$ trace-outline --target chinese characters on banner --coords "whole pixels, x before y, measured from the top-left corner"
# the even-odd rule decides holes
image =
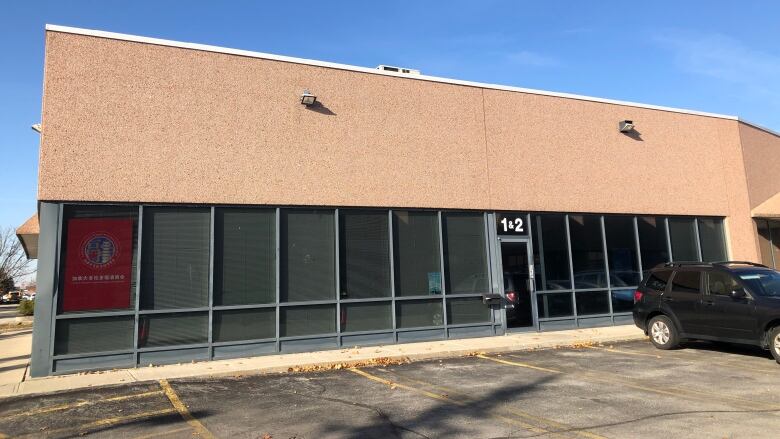
[[[106,309],[130,308],[130,296],[133,242],[133,219],[93,218],[89,219],[71,219],[68,223],[64,286],[62,304],[62,312]]]

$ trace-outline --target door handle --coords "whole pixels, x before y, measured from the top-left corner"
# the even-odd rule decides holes
[[[703,305],[709,306],[713,306],[714,305],[714,301],[702,301]]]
[[[662,296],[661,300],[665,302],[672,302],[675,300],[671,297],[665,296]]]

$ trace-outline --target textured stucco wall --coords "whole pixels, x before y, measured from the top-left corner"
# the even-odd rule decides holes
[[[751,208],[755,208],[780,193],[780,137],[740,122],[739,129],[743,151]]]
[[[737,121],[601,103],[400,78],[48,31],[39,190],[40,200],[65,200],[412,207],[712,215],[726,216],[733,257],[752,259],[757,257]],[[312,111],[297,101],[304,87],[314,92],[325,106]],[[640,134],[632,137],[617,132],[617,122],[633,118]]]

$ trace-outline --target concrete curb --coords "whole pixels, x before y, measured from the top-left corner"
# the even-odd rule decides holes
[[[533,332],[507,335],[502,337],[490,337],[353,348],[343,348],[338,350],[272,355],[256,357],[127,369],[36,378],[26,378],[23,382],[0,387],[0,398],[56,392],[93,387],[139,383],[168,379],[224,377],[339,369],[351,367],[366,367],[397,363],[468,356],[478,353],[495,353],[582,346],[645,339],[643,332],[634,326],[615,326],[604,328],[582,329],[541,333]]]

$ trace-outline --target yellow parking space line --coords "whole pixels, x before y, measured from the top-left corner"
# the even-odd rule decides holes
[[[566,372],[552,369],[543,368],[529,364],[496,359],[496,358],[479,355],[477,357],[482,358],[517,367],[529,368],[546,371],[558,374],[568,374],[575,378],[608,384],[622,386],[646,392],[679,398],[693,399],[699,401],[726,404],[730,403],[742,408],[750,406],[760,409],[780,410],[780,405],[775,405],[765,401],[750,400],[723,394],[691,389],[684,389],[677,387],[673,387],[666,390],[642,385],[616,378],[612,375],[593,370],[583,371]]]
[[[46,436],[59,435],[57,434],[72,432],[85,433],[92,429],[109,426],[156,416],[167,415],[176,413],[175,409],[164,409],[123,416],[106,418],[73,427],[68,427],[54,430],[38,431],[17,437],[17,439],[30,438],[40,438],[42,434]]]
[[[162,437],[170,435],[176,433],[187,431],[191,431],[191,429],[188,425],[187,427],[183,427],[179,428],[151,434],[140,436],[135,437],[134,439],[150,439]]]
[[[374,375],[357,368],[348,368],[349,371],[355,373],[373,381],[386,385],[392,389],[399,388],[431,398],[461,407],[469,405],[466,402],[451,398],[448,396],[431,392],[388,380]],[[527,423],[492,413],[488,413],[487,416],[504,422],[513,425],[519,426],[531,432],[539,434],[551,434],[557,437],[556,433]]]
[[[650,357],[655,358],[661,358],[666,357],[661,355],[623,350],[616,349],[612,348],[608,348],[597,346],[584,346],[587,348],[592,349],[609,352],[611,353],[622,354],[638,356]]]
[[[134,394],[117,396],[98,400],[84,401],[52,406],[29,410],[24,410],[4,415],[5,420],[6,419],[17,417],[38,415],[58,411],[68,410],[76,408],[100,403],[113,402],[145,397],[163,394],[162,390],[158,390]]]
[[[584,430],[579,430],[575,427],[565,424],[560,423],[556,421],[529,413],[515,408],[505,403],[503,410],[513,415],[517,415],[531,421],[543,424],[559,430],[558,433],[567,432],[591,439],[604,439],[604,437]],[[398,375],[397,373],[391,372],[394,378],[399,378],[402,380],[411,382],[446,392],[447,396],[452,395],[456,395],[460,398],[470,403],[474,401],[473,397],[460,391],[405,376]]]
[[[661,354],[655,354],[607,348],[596,346],[587,346],[587,348],[604,351],[612,353],[650,357],[658,359],[675,359],[685,361],[692,358],[692,355],[697,355],[699,354],[687,353],[684,351],[676,351],[674,352],[684,353],[687,355],[680,356],[667,353]],[[708,365],[726,367],[735,367],[747,370],[765,373],[777,373],[780,369],[774,370],[766,368],[760,368],[744,365],[737,361],[731,360],[717,362],[711,363]]]
[[[173,406],[179,413],[184,420],[190,425],[200,437],[207,439],[214,439],[215,437],[203,424],[192,415],[185,404],[180,399],[167,380],[163,379],[158,382]]]
[[[505,360],[480,354],[481,355],[476,355],[476,357],[495,362],[509,365],[517,367],[521,367],[540,371],[549,373],[560,374],[565,373],[562,371],[533,365],[525,363],[518,362]]]

